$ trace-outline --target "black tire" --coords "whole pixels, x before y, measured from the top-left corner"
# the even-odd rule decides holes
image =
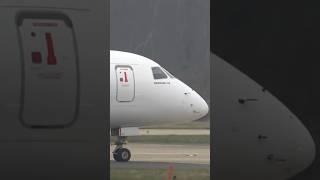
[[[123,162],[128,162],[130,160],[131,156],[131,154],[129,150],[125,148],[121,148],[117,150],[113,155],[113,156],[116,161]]]
[[[115,153],[117,152],[113,153],[113,157],[115,161],[119,161],[117,153]]]

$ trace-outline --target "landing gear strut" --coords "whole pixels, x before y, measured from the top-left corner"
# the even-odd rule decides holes
[[[113,152],[112,151],[114,160],[121,162],[125,162],[129,161],[131,157],[131,153],[130,152],[127,148],[123,148],[123,144],[126,144],[127,142],[127,137],[125,136],[117,136],[117,139],[115,143],[116,146]]]

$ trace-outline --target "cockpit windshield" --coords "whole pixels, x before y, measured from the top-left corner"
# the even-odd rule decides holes
[[[152,71],[154,79],[167,79],[168,78],[166,74],[164,73],[160,67],[152,67]]]

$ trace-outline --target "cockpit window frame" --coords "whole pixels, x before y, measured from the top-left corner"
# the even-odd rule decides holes
[[[170,73],[170,72],[165,69],[166,68],[161,67],[162,70],[172,79],[176,78]]]
[[[168,79],[168,76],[160,66],[153,66],[152,68],[151,66],[151,70],[153,75],[154,80],[159,80]],[[160,75],[160,77],[156,76],[159,75]],[[159,71],[161,73],[158,73]],[[157,70],[158,72],[156,72]]]

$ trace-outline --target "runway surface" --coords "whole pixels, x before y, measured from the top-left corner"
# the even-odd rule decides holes
[[[122,163],[124,162],[115,162],[113,159],[112,154],[110,154],[111,164],[111,168],[163,168],[167,168],[170,164],[176,167],[181,168],[209,168],[210,160],[210,145],[176,145],[154,144],[147,144],[133,143],[129,143],[126,148],[130,149],[132,156],[130,162]],[[115,145],[110,146],[111,151],[115,148]]]
[[[196,164],[178,163],[159,162],[141,162],[137,161],[123,162],[116,162],[112,160],[110,163],[111,167],[110,165],[111,168],[122,169],[165,169],[171,166],[177,169],[188,169],[192,170],[199,169],[210,169],[210,166],[207,164]]]

